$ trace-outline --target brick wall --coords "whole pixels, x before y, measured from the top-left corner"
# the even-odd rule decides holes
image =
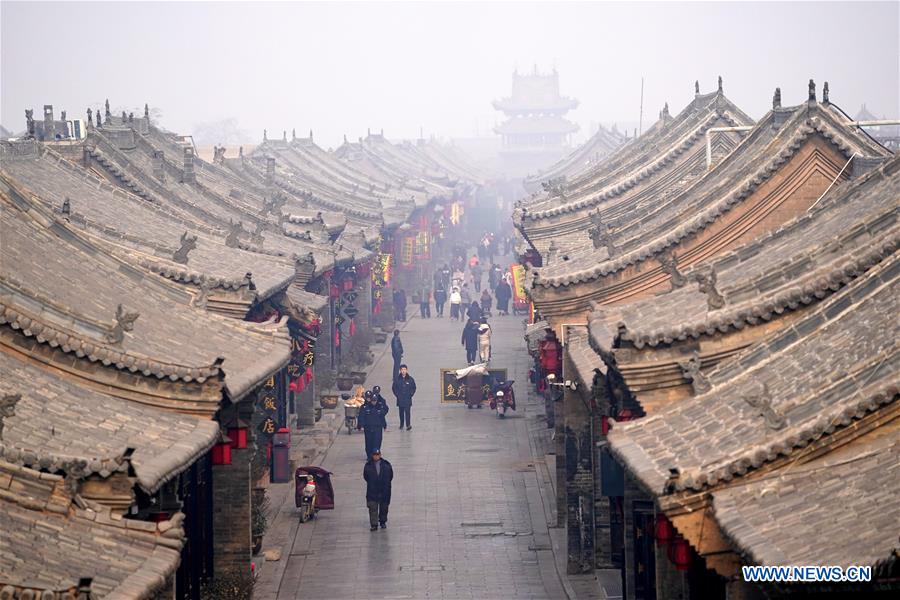
[[[593,442],[591,434],[591,412],[581,396],[581,391],[566,390],[564,396],[565,430],[565,500],[567,536],[567,572],[571,574],[590,572],[594,569],[594,489]],[[565,372],[573,372],[570,365],[564,364]]]
[[[255,450],[255,439],[244,449],[232,449],[232,465],[213,465],[213,558],[214,576],[219,576],[234,571],[249,574],[251,558],[251,477],[250,465],[252,454]],[[221,411],[218,419],[220,423],[228,423],[235,415],[238,407],[232,406]],[[250,415],[242,415],[243,419],[250,420]],[[255,431],[251,428],[250,435],[254,435]]]

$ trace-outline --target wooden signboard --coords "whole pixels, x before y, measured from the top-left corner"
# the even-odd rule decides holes
[[[441,403],[465,403],[467,391],[466,384],[466,378],[458,380],[456,377],[456,369],[448,369],[440,368],[441,386],[441,394],[440,399]],[[507,369],[488,369],[491,378],[495,381],[502,381],[506,380],[507,374]],[[483,397],[485,401],[489,401],[490,389],[490,385],[482,385]]]

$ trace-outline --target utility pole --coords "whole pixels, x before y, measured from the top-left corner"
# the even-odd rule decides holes
[[[642,124],[643,106],[644,84],[644,79],[642,76],[641,81],[640,107],[639,120],[639,131],[638,135],[642,135]]]

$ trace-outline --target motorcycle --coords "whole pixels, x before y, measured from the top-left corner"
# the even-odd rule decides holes
[[[312,519],[320,509],[334,509],[334,495],[330,480],[330,472],[319,467],[308,466],[297,468],[295,472],[295,506],[300,509],[300,519],[301,523]]]
[[[516,410],[515,399],[513,388],[513,380],[497,382],[493,387],[492,392],[490,406],[491,410],[496,410],[498,418],[505,418],[508,409]]]

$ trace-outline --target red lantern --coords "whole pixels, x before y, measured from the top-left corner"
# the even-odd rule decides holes
[[[674,529],[670,520],[663,513],[657,513],[656,518],[655,531],[656,543],[665,545],[672,541],[675,536]]]
[[[688,570],[691,562],[691,550],[687,541],[683,537],[679,536],[672,541],[669,547],[668,552],[669,559],[675,564],[677,570],[682,571]]]
[[[540,364],[546,373],[557,373],[559,368],[559,362],[560,348],[557,340],[553,337],[549,337],[540,342]]]
[[[234,427],[228,429],[228,436],[232,441],[231,448],[238,449],[244,449],[247,447],[248,429],[247,427]]]
[[[226,437],[226,441],[220,442],[213,446],[211,453],[211,460],[213,465],[232,465],[231,448],[231,440]]]
[[[329,295],[332,300],[335,300],[339,298],[340,294],[340,292],[337,286],[333,284],[331,284],[329,288]]]
[[[346,291],[352,291],[354,287],[354,282],[352,278],[353,277],[347,276],[343,281],[343,290]]]
[[[601,432],[603,436],[607,436],[609,431],[609,417],[604,415],[601,418]]]
[[[313,380],[313,373],[312,369],[307,369],[303,376],[305,379],[305,383],[308,384]]]

